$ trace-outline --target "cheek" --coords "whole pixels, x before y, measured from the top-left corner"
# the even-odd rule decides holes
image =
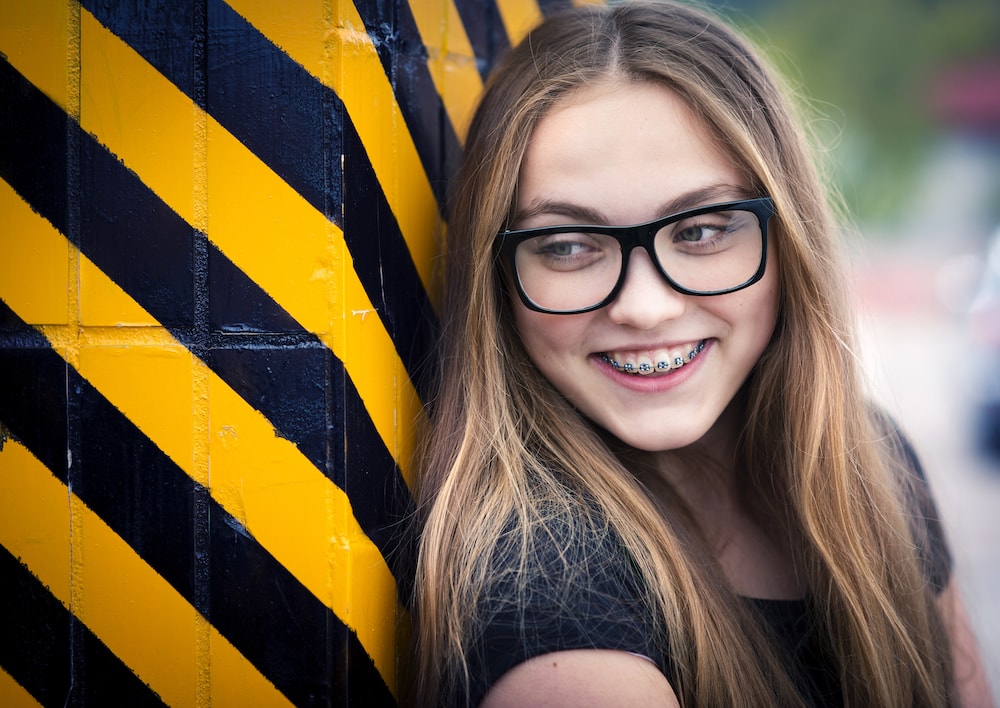
[[[705,307],[715,317],[727,323],[729,333],[727,338],[742,366],[756,362],[763,353],[772,339],[776,326],[779,307],[779,287],[775,278],[766,278],[744,291],[738,292],[714,302],[705,303]],[[725,299],[733,296],[732,300]]]
[[[534,361],[536,365],[540,364],[539,359],[551,346],[547,333],[553,328],[546,326],[546,320],[551,317],[527,309],[518,302],[514,307],[514,315],[515,327],[530,358]]]
[[[518,301],[514,308],[514,325],[531,360],[545,373],[546,363],[563,357],[578,350],[583,338],[586,325],[587,315],[552,315],[535,312],[527,309]]]
[[[776,279],[767,283],[767,287],[763,289],[755,301],[747,304],[746,317],[752,324],[754,332],[752,336],[758,357],[762,354],[773,337],[777,322],[780,298],[780,289]]]

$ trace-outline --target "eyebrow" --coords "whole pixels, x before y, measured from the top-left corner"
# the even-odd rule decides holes
[[[687,192],[661,204],[657,210],[658,218],[690,209],[715,203],[752,198],[753,192],[746,187],[725,183],[716,183]],[[576,224],[608,225],[607,219],[599,212],[591,208],[557,200],[540,199],[532,202],[526,208],[515,213],[511,223],[516,224],[533,217],[543,215],[562,216]]]
[[[605,220],[599,212],[590,208],[563,201],[542,199],[534,201],[525,209],[516,211],[511,223],[516,224],[533,217],[541,215],[561,216],[568,219],[569,223],[588,224],[603,224]]]
[[[754,196],[753,192],[746,187],[725,183],[717,183],[688,192],[662,204],[658,211],[659,216],[664,216],[699,207],[717,203],[748,199]]]

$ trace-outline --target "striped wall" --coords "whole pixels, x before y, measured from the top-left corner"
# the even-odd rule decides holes
[[[400,697],[399,663],[406,630],[407,556],[400,522],[411,508],[413,436],[431,368],[429,350],[435,319],[432,271],[447,178],[461,151],[463,127],[493,59],[559,3],[533,0],[61,0],[0,0],[0,706],[178,705],[395,705]]]

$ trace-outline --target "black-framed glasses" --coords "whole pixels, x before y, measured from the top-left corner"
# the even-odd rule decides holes
[[[667,283],[679,293],[697,296],[721,295],[741,290],[759,281],[764,275],[767,257],[767,224],[776,211],[773,201],[766,197],[708,205],[679,212],[646,223],[628,226],[584,225],[563,225],[499,232],[495,246],[505,259],[522,302],[531,310],[553,314],[577,314],[598,309],[612,302],[623,286],[631,252],[636,247],[644,248]]]

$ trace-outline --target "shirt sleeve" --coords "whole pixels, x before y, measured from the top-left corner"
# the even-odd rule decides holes
[[[476,706],[500,677],[515,666],[531,658],[552,652],[577,649],[609,649],[626,651],[645,656],[665,671],[663,647],[656,647],[657,638],[665,635],[657,628],[645,603],[637,569],[618,538],[610,530],[580,529],[575,523],[560,521],[533,535],[528,553],[522,553],[520,534],[505,534],[498,545],[488,588],[477,609],[478,631],[469,649],[468,664],[471,682],[469,703]]]
[[[907,501],[919,557],[927,580],[939,594],[947,585],[952,575],[953,560],[936,504],[922,464],[911,443],[894,421],[883,416],[882,420],[887,427],[889,441],[905,473],[909,475],[908,483],[902,486],[909,494]]]

